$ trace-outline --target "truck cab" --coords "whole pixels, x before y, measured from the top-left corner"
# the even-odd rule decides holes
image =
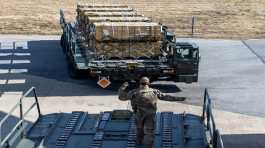
[[[165,36],[166,40],[163,51],[167,54],[167,58],[170,66],[171,65],[175,70],[175,74],[179,76],[174,77],[173,80],[179,82],[184,82],[188,83],[197,82],[198,80],[198,75],[199,63],[200,59],[199,48],[195,43],[183,42],[178,42],[174,34],[164,29],[163,29],[165,32]]]
[[[179,76],[177,77],[182,81],[181,79],[185,79],[184,81],[188,83],[195,82],[193,81],[197,82],[198,80],[199,62],[199,49],[197,45],[196,44],[192,44],[185,42],[178,42],[177,44],[176,42],[176,46],[174,49],[174,54],[171,65],[172,64],[176,69]]]

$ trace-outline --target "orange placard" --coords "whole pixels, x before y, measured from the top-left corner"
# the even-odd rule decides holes
[[[103,88],[104,88],[108,87],[111,83],[109,80],[104,77],[98,81],[97,84]]]

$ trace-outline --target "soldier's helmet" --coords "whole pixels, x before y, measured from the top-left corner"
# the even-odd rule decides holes
[[[149,85],[150,83],[150,81],[148,77],[142,77],[140,80],[140,84],[143,85]]]

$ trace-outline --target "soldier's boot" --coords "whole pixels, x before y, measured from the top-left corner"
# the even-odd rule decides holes
[[[137,132],[136,143],[139,144],[143,144],[144,134],[144,130],[141,128],[137,128]]]
[[[143,143],[144,142],[140,139],[137,139],[136,142],[137,145],[142,145]]]
[[[153,144],[148,144],[147,143],[146,148],[152,148]]]

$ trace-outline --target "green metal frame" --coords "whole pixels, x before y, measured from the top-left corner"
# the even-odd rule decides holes
[[[11,110],[0,122],[0,148],[4,148],[9,146],[9,140],[14,133],[19,132],[15,135],[21,135],[22,137],[25,136],[26,132],[26,127],[24,123],[25,121],[25,116],[27,116],[30,111],[36,106],[37,108],[38,115],[38,119],[40,118],[41,114],[40,108],[37,95],[36,92],[35,87],[31,87],[27,92],[22,95],[18,102]],[[1,136],[3,125],[12,114],[18,107],[19,109],[20,115],[20,119],[17,124],[13,127],[11,131],[7,136],[3,137],[1,137],[2,135]],[[33,93],[35,102],[24,112],[23,111],[23,100],[32,93]]]

